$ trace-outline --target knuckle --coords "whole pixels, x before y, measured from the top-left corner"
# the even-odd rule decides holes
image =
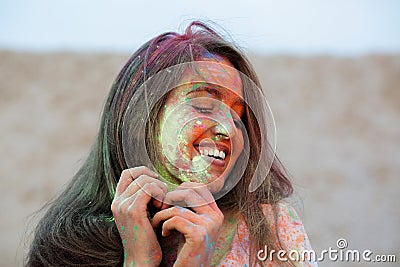
[[[154,188],[154,184],[152,183],[146,183],[142,188],[145,190],[152,190]]]
[[[197,195],[196,191],[190,188],[186,190],[187,192],[186,196],[188,197],[189,196],[193,196]]]
[[[155,193],[155,188],[153,184],[149,183],[145,184],[142,188],[141,192],[142,196],[143,194],[152,195]]]
[[[199,226],[195,228],[194,233],[194,237],[197,243],[198,242],[204,242],[206,239],[206,235],[207,237],[208,233],[205,227],[203,226]]]
[[[178,217],[173,217],[170,221],[171,224],[174,225],[179,224],[177,223],[182,223]]]
[[[121,177],[125,177],[130,176],[130,174],[129,169],[124,169],[121,173]]]
[[[218,213],[218,217],[216,218],[218,218],[218,222],[221,224],[222,224],[224,220],[224,216],[222,212],[219,214]]]
[[[114,214],[115,213],[118,211],[118,203],[115,201],[113,201],[111,205],[111,210]]]
[[[184,212],[184,208],[176,206],[175,206],[171,209],[171,213],[174,214],[175,214],[179,213]],[[175,217],[174,218],[175,220]]]
[[[134,169],[136,171],[142,172],[146,170],[147,169],[148,169],[146,166],[142,165],[140,166],[138,166],[131,169]]]
[[[149,181],[147,184],[152,187],[157,186],[157,185],[158,184],[153,181]]]
[[[138,179],[142,180],[146,178],[146,175],[144,174],[140,174],[136,179],[136,180],[140,180]]]

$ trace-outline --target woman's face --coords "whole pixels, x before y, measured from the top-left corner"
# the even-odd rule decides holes
[[[160,146],[162,163],[175,178],[182,182],[190,181],[207,184],[212,193],[218,192],[222,187],[243,149],[244,145],[243,132],[244,127],[241,120],[244,111],[242,83],[238,72],[228,60],[218,56],[211,56],[195,63],[196,71],[190,69],[186,70],[178,86],[172,90],[161,115],[161,119],[158,140]]]

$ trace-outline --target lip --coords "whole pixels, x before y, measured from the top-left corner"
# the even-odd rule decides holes
[[[230,150],[226,145],[210,142],[201,142],[201,148],[209,148],[213,149],[215,148],[219,150],[224,152],[226,155],[225,159],[224,160],[220,159],[217,159],[212,157],[204,156],[207,159],[211,160],[210,164],[211,163],[220,167],[225,167],[225,165],[229,156],[230,156]],[[200,144],[194,144],[193,146],[198,154],[199,155],[201,155],[200,150]]]
[[[199,148],[212,148],[212,149],[216,148],[219,150],[224,152],[227,156],[230,155],[230,151],[229,147],[223,144],[219,143],[204,141],[206,142],[201,142],[193,145],[198,152],[200,153]]]

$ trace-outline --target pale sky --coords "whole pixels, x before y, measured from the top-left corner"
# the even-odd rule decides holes
[[[150,1],[106,0],[0,0],[0,49],[32,51],[82,51],[131,53],[147,40],[163,32],[180,30],[191,19],[196,18],[212,20],[230,32],[234,40],[247,50],[267,54],[319,54],[356,55],[372,53],[400,53],[400,1],[394,0],[281,0],[277,1],[261,0],[248,1],[204,0],[200,1],[182,0]]]

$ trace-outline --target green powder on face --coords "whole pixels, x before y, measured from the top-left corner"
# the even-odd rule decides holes
[[[190,182],[190,178],[186,177],[188,176],[184,174],[179,174],[179,179],[183,182]]]
[[[172,191],[176,189],[177,185],[178,187],[180,183],[175,177],[171,176],[169,172],[167,170],[162,164],[158,163],[155,165],[157,173],[160,175],[159,178],[162,181],[166,183],[168,187],[168,191]]]

